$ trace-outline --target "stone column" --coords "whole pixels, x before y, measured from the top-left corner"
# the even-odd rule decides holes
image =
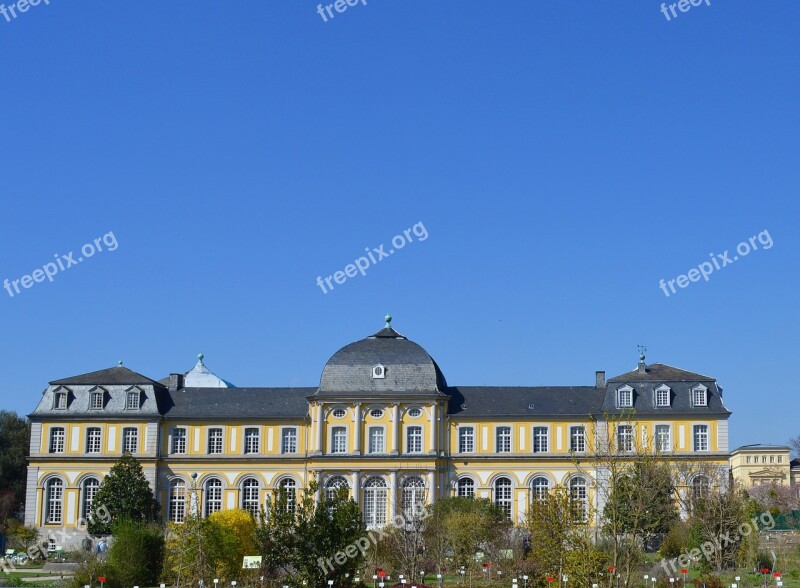
[[[316,423],[317,427],[316,436],[316,452],[322,452],[323,450],[323,405],[321,402],[317,404],[316,410],[317,416]]]
[[[354,408],[354,442],[353,453],[357,455],[361,454],[361,403],[355,403]]]
[[[435,481],[435,471],[429,471],[426,477],[426,483],[427,503],[432,504],[436,502],[437,496],[437,491]]]
[[[437,440],[438,425],[437,420],[437,413],[438,405],[433,403],[431,410],[430,429],[430,452],[434,454],[438,453]]]
[[[400,445],[399,442],[400,429],[399,408],[399,404],[393,404],[392,409],[392,434],[391,454],[398,454]]]
[[[392,522],[397,511],[396,502],[398,493],[397,482],[397,472],[394,471],[390,473],[388,514],[388,523]]]
[[[360,503],[360,471],[355,471],[352,475],[352,484],[353,498],[356,503]]]

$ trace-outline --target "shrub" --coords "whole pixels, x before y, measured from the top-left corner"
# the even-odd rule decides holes
[[[717,576],[712,574],[708,574],[694,580],[694,586],[697,588],[722,588],[723,584],[721,579]]]
[[[123,519],[114,525],[113,534],[113,540],[108,556],[108,561],[114,576],[123,586],[152,586],[157,584],[162,570],[164,554],[164,538],[162,529],[155,524],[127,519]]]

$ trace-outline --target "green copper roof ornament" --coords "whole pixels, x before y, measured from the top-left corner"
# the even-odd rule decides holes
[[[391,328],[391,324],[392,318],[390,314],[388,312],[385,316],[386,325],[384,326],[387,328]]]
[[[204,359],[204,355],[201,351],[201,353],[199,353],[197,357],[198,357],[198,362],[202,364]]]
[[[118,366],[122,366],[123,365],[123,361],[121,360],[118,361]]]

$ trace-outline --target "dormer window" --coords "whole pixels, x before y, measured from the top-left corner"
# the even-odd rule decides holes
[[[617,390],[617,404],[619,408],[629,408],[633,407],[633,388],[629,386],[623,386]]]
[[[131,390],[127,392],[126,403],[126,410],[140,410],[140,403],[141,399],[140,392],[137,388],[136,390]]]
[[[386,370],[382,364],[375,364],[372,369],[372,379],[384,379]]]
[[[698,407],[703,407],[708,406],[708,399],[707,388],[702,385],[698,385],[692,389],[692,402],[693,406]]]
[[[670,407],[670,399],[671,391],[669,387],[665,385],[662,385],[655,389],[655,407]]]
[[[59,410],[66,410],[68,402],[68,395],[67,391],[60,391],[55,393],[54,402],[54,409]]]
[[[90,410],[102,410],[104,407],[104,393],[101,389],[97,389],[90,392]]]

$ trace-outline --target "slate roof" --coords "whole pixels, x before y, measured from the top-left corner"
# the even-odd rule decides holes
[[[645,367],[644,374],[636,370],[610,379],[607,383],[607,392],[600,408],[600,414],[618,415],[631,409],[617,407],[617,390],[624,385],[630,385],[634,390],[633,409],[637,415],[642,416],[693,415],[699,418],[712,416],[724,416],[732,414],[724,405],[722,399],[722,391],[714,378],[690,372],[664,364],[656,363]],[[670,389],[670,407],[656,407],[654,389],[665,383]],[[692,401],[692,388],[699,384],[707,387],[707,406],[693,406]]]
[[[763,444],[750,444],[741,446],[732,451],[734,452],[742,450],[773,450],[771,451],[780,450],[791,450],[788,446],[779,445]]]
[[[444,376],[436,363],[421,346],[409,340],[390,327],[386,327],[376,334],[345,346],[335,353],[324,366],[316,397],[351,395],[387,396],[436,394],[443,391],[447,386]],[[380,363],[386,367],[385,378],[372,378],[372,367]]]
[[[52,385],[153,385],[157,387],[162,387],[162,384],[123,366],[116,366],[114,367],[49,382]]]
[[[610,383],[623,381],[627,382],[640,381],[666,381],[677,382],[684,381],[701,382],[714,381],[714,378],[707,376],[683,370],[669,365],[659,363],[655,363],[650,365],[645,366],[645,373],[639,373],[638,369],[615,377],[607,381]]]
[[[196,419],[269,418],[305,418],[308,413],[308,404],[307,397],[315,392],[317,388],[184,388],[170,394],[171,404],[167,406],[164,414],[165,418]]]
[[[503,416],[514,417],[524,416],[537,417],[578,417],[583,418],[595,413],[603,401],[606,389],[587,386],[506,387],[480,387],[459,386],[450,388],[446,391],[452,398],[449,404],[448,414],[461,418],[476,417],[499,417]]]

